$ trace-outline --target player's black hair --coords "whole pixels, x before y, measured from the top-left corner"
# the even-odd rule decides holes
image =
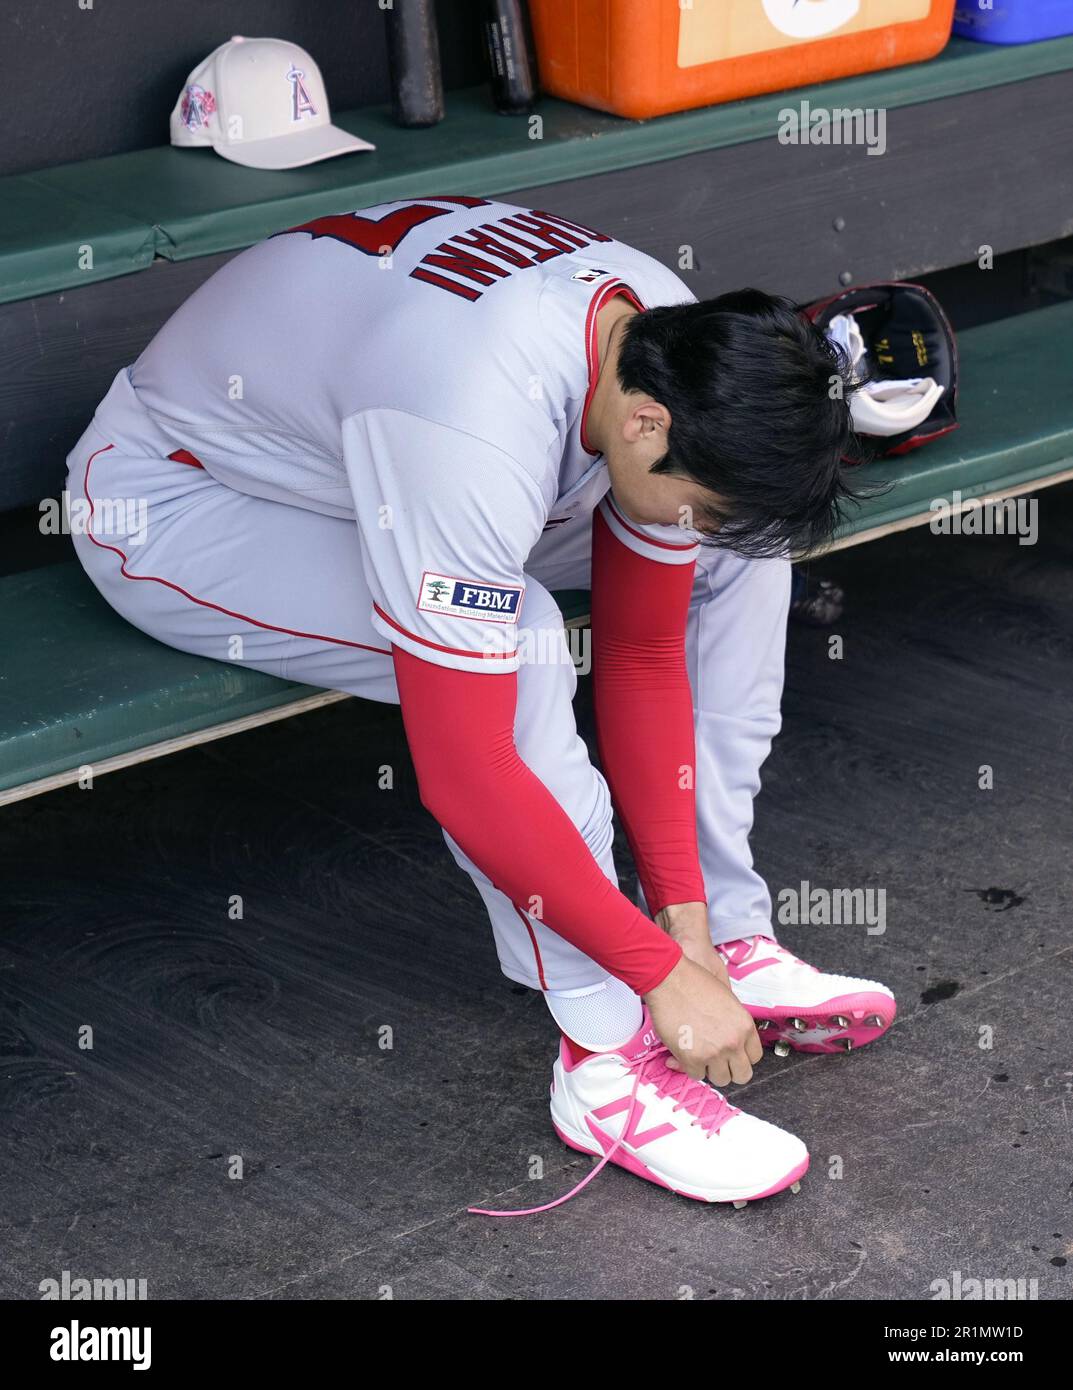
[[[844,515],[844,503],[869,494],[849,477],[853,465],[868,456],[850,425],[849,399],[855,387],[844,355],[788,300],[749,288],[697,303],[652,308],[625,319],[616,372],[623,391],[645,393],[667,408],[671,416],[666,452],[650,471],[688,478],[715,494],[708,517],[695,517],[693,525],[715,544],[753,557],[801,552],[821,546]]]

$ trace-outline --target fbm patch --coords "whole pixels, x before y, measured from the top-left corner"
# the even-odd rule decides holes
[[[524,586],[496,585],[426,571],[422,577],[417,606],[421,611],[502,624],[513,624],[517,619],[520,611]]]

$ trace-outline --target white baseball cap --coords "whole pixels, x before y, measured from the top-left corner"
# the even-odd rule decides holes
[[[190,73],[170,117],[170,143],[179,146],[210,146],[226,159],[252,168],[279,170],[299,167],[341,154],[374,149],[373,145],[332,125],[322,76],[314,60],[301,47],[281,39],[233,37],[215,50]]]

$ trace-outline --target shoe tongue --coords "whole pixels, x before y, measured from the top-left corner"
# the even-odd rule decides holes
[[[654,1047],[662,1046],[661,1041],[652,1024],[647,1008],[644,1011],[642,1023],[637,1033],[617,1050],[632,1063]]]

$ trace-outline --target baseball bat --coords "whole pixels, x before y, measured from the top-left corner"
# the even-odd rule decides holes
[[[499,112],[505,114],[524,114],[531,110],[538,91],[538,81],[536,55],[527,0],[485,0],[483,26],[486,48],[490,64],[493,102]]]
[[[434,0],[393,0],[386,10],[388,50],[392,90],[393,115],[397,123],[406,127],[428,127],[442,120],[445,111]]]

